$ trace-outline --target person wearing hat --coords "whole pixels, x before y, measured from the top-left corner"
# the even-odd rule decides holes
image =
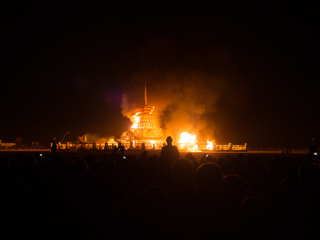
[[[167,142],[167,146],[165,146],[162,148],[160,157],[164,163],[170,167],[172,163],[176,160],[180,158],[180,155],[177,147],[172,145],[172,142],[173,140],[171,136],[168,136],[166,140]]]

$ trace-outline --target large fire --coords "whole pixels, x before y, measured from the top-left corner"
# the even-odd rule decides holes
[[[147,102],[147,98],[146,87],[145,88],[145,103],[144,107],[138,110],[135,114],[130,117],[132,124],[127,131],[123,133],[120,139],[122,144],[127,148],[133,148],[140,149],[138,148],[155,149],[160,149],[165,143],[165,137],[162,130],[159,126],[156,116],[154,114],[154,107],[148,106]]]
[[[192,152],[197,152],[203,150],[213,150],[213,141],[211,141],[207,140],[207,144],[206,145],[202,144],[203,145],[198,144],[196,135],[193,135],[187,132],[182,132],[180,136],[180,139],[178,143],[179,145],[179,149]]]
[[[140,118],[141,117],[138,115],[142,113],[138,112],[136,114],[131,117],[131,120],[133,123],[131,127],[133,129],[137,129],[138,127],[138,123],[140,122]]]
[[[180,139],[178,143],[179,143],[179,148],[185,150],[189,151],[194,152],[198,151],[198,146],[196,142],[197,142],[196,137],[196,135],[193,135],[186,132],[182,132],[181,135]]]
[[[156,118],[153,113],[154,107],[150,107],[145,104],[144,108],[132,115],[130,119],[132,123],[131,127],[129,127],[128,131],[124,132],[121,137],[121,142],[128,148],[138,148],[157,149],[161,148],[165,142],[165,137],[158,123]]]
[[[145,87],[145,102],[144,107],[140,109],[134,114],[130,118],[132,124],[127,131],[122,134],[120,139],[121,143],[127,148],[132,148],[161,149],[166,143],[166,137],[163,133],[160,127],[156,117],[153,112],[155,107],[148,106],[147,102],[147,98],[146,85]],[[208,140],[207,143],[198,143],[196,135],[186,132],[182,132],[180,138],[178,142],[178,149],[185,151],[196,152],[204,150],[214,150],[214,143]]]
[[[207,140],[207,142],[206,149],[209,150],[213,150],[214,145],[213,147],[214,144],[213,141],[211,141]]]

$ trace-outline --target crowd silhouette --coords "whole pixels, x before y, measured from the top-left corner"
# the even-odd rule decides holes
[[[58,152],[47,156],[30,156],[19,153],[12,157],[0,157],[0,177],[1,195],[0,214],[1,222],[0,229],[1,239],[220,239],[313,239],[318,236],[319,216],[320,184],[319,159],[314,153],[317,148],[313,148],[308,155],[298,158],[292,155],[270,158],[268,162],[262,162],[259,156],[250,154],[228,155],[217,158],[207,154],[198,160],[191,152],[181,157],[168,153],[158,155],[149,155],[145,150],[140,156],[125,155],[125,151],[116,149],[109,155],[99,158],[92,155],[77,155],[65,157]]]

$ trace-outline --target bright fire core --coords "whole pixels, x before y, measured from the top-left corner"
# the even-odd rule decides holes
[[[145,88],[145,102],[144,107],[140,109],[134,114],[130,118],[132,124],[127,131],[122,134],[120,139],[121,143],[127,148],[131,148],[161,149],[166,143],[166,137],[163,133],[159,125],[157,118],[154,114],[154,107],[148,106],[147,102],[147,98],[146,85]],[[180,150],[186,151],[195,152],[203,150],[213,150],[213,142],[207,141],[206,145],[197,141],[197,136],[186,132],[182,132],[179,140],[177,146]]]
[[[213,142],[208,140],[207,141],[207,145],[200,147],[197,142],[197,138],[196,135],[189,134],[188,132],[182,132],[178,143],[179,145],[179,149],[192,152],[195,152],[203,150],[213,150]]]

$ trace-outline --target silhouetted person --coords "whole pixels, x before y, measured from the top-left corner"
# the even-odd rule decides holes
[[[189,152],[189,154],[188,152],[185,156],[185,158],[191,160],[193,167],[194,170],[197,169],[198,165],[199,166],[197,159],[193,154]]]
[[[193,235],[190,235],[190,231],[193,227],[192,223],[193,219],[194,206],[196,202],[196,191],[195,186],[193,183],[193,166],[191,160],[184,158],[180,158],[173,163],[171,168],[172,170],[173,180],[174,186],[172,192],[172,197],[174,209],[177,220],[181,225],[181,231],[183,234],[180,238],[187,239]]]
[[[145,164],[146,161],[148,157],[148,152],[147,151],[143,151],[140,156],[138,160],[139,160],[139,163]]]
[[[314,155],[315,152],[317,152],[317,147],[315,145],[311,145],[309,148],[309,155],[312,155],[310,156]]]
[[[244,198],[246,193],[247,188],[247,184],[239,175],[235,174],[230,174],[223,177],[225,184],[226,190],[226,194],[228,201],[228,207],[231,211],[235,212],[238,207],[239,207],[241,202]]]
[[[217,164],[210,162],[204,164],[200,165],[194,174],[194,181],[196,189],[197,199],[196,198],[195,208],[192,219],[195,228],[195,232],[199,235],[199,239],[203,239],[214,232],[216,239],[223,239],[221,230],[227,216],[226,213],[225,185],[223,179],[223,174],[220,168]]]
[[[170,167],[174,161],[180,158],[180,155],[177,147],[172,145],[172,137],[170,136],[168,136],[166,140],[167,142],[167,146],[162,147],[161,156],[162,162],[163,160],[165,164]]]
[[[198,195],[201,201],[213,203],[213,201],[217,202],[221,202],[223,198],[224,192],[224,187],[223,174],[220,167],[216,164],[210,162],[200,165],[198,168],[195,172],[194,177],[195,184],[197,188]]]
[[[51,150],[51,154],[54,155],[56,154],[57,150],[57,146],[54,139],[51,143],[52,143]]]

